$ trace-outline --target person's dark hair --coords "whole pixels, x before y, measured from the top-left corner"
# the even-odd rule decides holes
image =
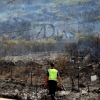
[[[54,64],[53,63],[49,64],[53,67],[54,67]]]

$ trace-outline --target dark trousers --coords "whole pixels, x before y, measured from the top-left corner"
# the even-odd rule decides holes
[[[57,100],[55,98],[55,94],[57,86],[57,82],[53,80],[49,80],[48,82],[48,86],[49,92],[51,96],[52,100]]]

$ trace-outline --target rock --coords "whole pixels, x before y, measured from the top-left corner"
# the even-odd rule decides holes
[[[15,94],[19,94],[20,93],[18,89],[15,89]]]

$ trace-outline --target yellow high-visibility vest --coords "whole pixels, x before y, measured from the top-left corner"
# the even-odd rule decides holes
[[[57,81],[57,75],[58,71],[55,69],[48,69],[49,75],[49,80],[52,80]]]

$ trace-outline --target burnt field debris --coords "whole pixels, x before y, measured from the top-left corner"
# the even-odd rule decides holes
[[[62,78],[63,85],[65,89],[66,90],[61,91],[57,91],[56,95],[58,99],[58,100],[62,99],[63,100],[87,100],[99,100],[100,94],[100,63],[98,59],[98,62],[94,60],[94,61],[87,55],[82,58],[83,57],[79,56],[77,58],[74,56],[70,57],[68,53],[58,53],[52,52],[51,56],[44,53],[39,54],[39,55],[40,56],[35,59],[29,59],[32,58],[32,53],[26,60],[25,62],[24,57],[21,60],[20,57],[16,59],[15,61],[16,57],[12,57],[14,60],[6,60],[2,58],[0,61],[0,96],[6,98],[10,98],[20,100],[35,100],[33,99],[40,100],[49,100],[49,97],[47,89],[44,89],[43,85],[45,74],[50,62],[54,62],[55,64],[55,66],[59,71]],[[7,58],[9,59],[11,57]]]

